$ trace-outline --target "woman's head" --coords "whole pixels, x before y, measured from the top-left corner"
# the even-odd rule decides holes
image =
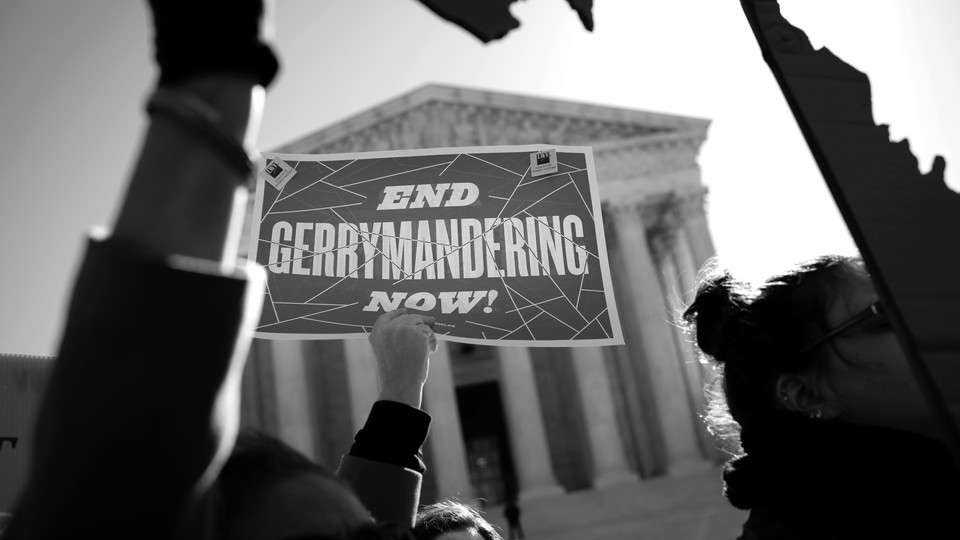
[[[884,316],[866,310],[879,301],[869,276],[859,258],[837,256],[825,256],[801,264],[754,287],[733,279],[728,273],[711,268],[702,278],[695,299],[683,316],[701,351],[719,367],[720,375],[711,391],[711,408],[707,418],[716,436],[736,440],[739,426],[760,425],[774,417],[774,413],[785,410],[820,420],[834,420],[907,429],[917,425],[918,416],[928,417],[923,396],[910,373],[905,356]],[[855,322],[838,333],[829,333],[853,318]]]
[[[417,540],[502,540],[502,538],[490,524],[481,515],[475,508],[455,501],[448,500],[425,506],[418,514],[414,534]]]

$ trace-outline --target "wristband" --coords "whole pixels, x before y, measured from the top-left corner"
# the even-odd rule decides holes
[[[181,89],[175,90],[163,87],[159,87],[150,98],[146,107],[147,112],[152,115],[162,114],[192,129],[192,131],[216,148],[221,155],[242,179],[245,186],[253,176],[256,166],[256,160],[251,157],[240,143],[218,111],[191,92]]]

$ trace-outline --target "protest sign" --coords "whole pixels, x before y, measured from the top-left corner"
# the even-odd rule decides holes
[[[326,339],[364,337],[380,314],[400,307],[435,317],[438,337],[462,342],[505,345],[569,346],[623,344],[610,278],[592,152],[588,147],[547,147],[538,145],[435,149],[326,155],[264,153],[258,176],[249,257],[267,270],[267,292],[256,337],[275,339]]]

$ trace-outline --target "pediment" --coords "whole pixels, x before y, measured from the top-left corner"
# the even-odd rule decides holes
[[[702,140],[710,121],[703,119],[512,94],[430,84],[286,144],[274,151],[285,153],[329,153],[445,147],[526,144],[586,145],[613,148],[623,144],[666,135],[691,134]]]

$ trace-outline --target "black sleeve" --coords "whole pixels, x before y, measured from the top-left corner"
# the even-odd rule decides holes
[[[348,455],[385,463],[424,473],[426,468],[422,458],[422,446],[428,435],[431,417],[422,410],[397,402],[384,400],[375,402],[364,426],[356,435],[355,441]]]

